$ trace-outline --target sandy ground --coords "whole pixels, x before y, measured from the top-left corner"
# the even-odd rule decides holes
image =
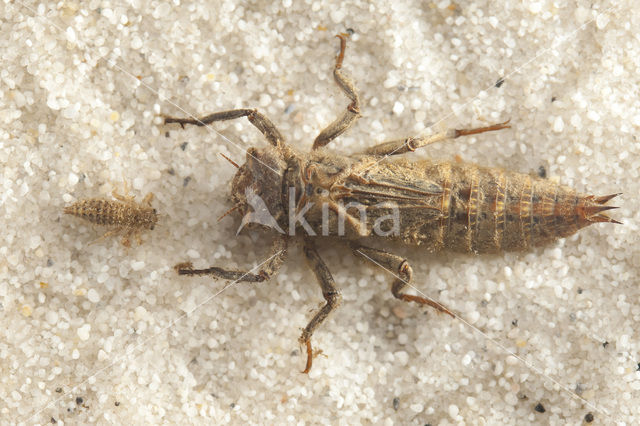
[[[0,236],[0,417],[2,423],[197,424],[580,424],[593,418],[596,424],[634,424],[639,421],[640,391],[638,320],[640,316],[638,212],[640,45],[633,22],[640,22],[640,6],[632,2],[477,2],[469,5],[440,1],[318,2],[285,0],[244,2],[229,1],[171,4],[167,2],[5,2],[1,3],[0,131],[0,209],[4,228]],[[408,157],[456,159],[531,173],[544,168],[549,178],[597,195],[623,192],[612,215],[625,225],[596,224],[570,238],[531,252],[488,256],[432,255],[410,247],[388,246],[412,262],[416,288],[459,313],[461,321],[394,299],[389,290],[391,274],[354,258],[347,248],[333,242],[320,243],[320,251],[343,294],[343,306],[316,332],[313,345],[322,351],[309,375],[300,374],[305,361],[296,339],[323,299],[296,243],[279,275],[268,283],[231,285],[208,278],[179,278],[171,267],[186,259],[199,266],[256,267],[268,257],[270,236],[258,233],[236,237],[238,218],[215,219],[229,208],[228,183],[236,170],[217,154],[222,153],[243,164],[246,148],[267,143],[244,118],[205,129],[162,125],[161,114],[188,116],[241,107],[257,107],[271,118],[295,149],[308,150],[314,138],[348,103],[330,77],[338,44],[335,34],[352,30],[343,69],[354,77],[361,95],[363,118],[329,147],[347,155],[379,142],[451,127],[481,126],[511,118],[512,129],[431,146]],[[115,236],[89,245],[105,231],[62,213],[62,207],[82,198],[109,197],[113,189],[121,190],[125,178],[139,200],[150,191],[161,217],[158,226],[127,250]]]

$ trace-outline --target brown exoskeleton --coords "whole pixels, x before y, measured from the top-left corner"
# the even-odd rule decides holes
[[[135,196],[127,195],[121,195],[114,190],[112,194],[114,200],[99,198],[82,199],[64,208],[64,213],[79,217],[96,224],[113,228],[93,242],[98,241],[109,236],[124,233],[121,242],[128,249],[131,245],[130,237],[135,237],[138,244],[142,243],[140,234],[144,229],[153,230],[158,220],[157,210],[150,205],[154,194],[148,193],[139,204],[135,200]],[[128,195],[128,187],[125,180],[124,189]]]
[[[341,116],[318,135],[309,154],[300,153],[291,148],[271,121],[255,109],[240,109],[216,113],[197,119],[165,117],[165,122],[203,126],[213,122],[245,117],[265,136],[271,146],[260,149],[252,148],[247,151],[245,164],[240,167],[231,184],[231,196],[235,210],[243,216],[242,225],[254,225],[277,230],[270,257],[257,273],[229,270],[217,267],[194,269],[190,263],[182,263],[175,266],[180,275],[210,275],[222,279],[250,282],[262,282],[274,275],[285,259],[288,240],[298,232],[303,233],[304,253],[319,283],[326,302],[303,330],[300,341],[307,349],[306,373],[311,369],[313,354],[310,340],[315,330],[340,303],[341,297],[329,270],[314,247],[314,236],[339,236],[347,240],[355,253],[387,269],[395,275],[391,291],[396,298],[431,306],[444,313],[453,314],[438,302],[403,292],[412,279],[412,269],[406,259],[383,250],[371,248],[360,243],[377,238],[387,238],[422,247],[431,252],[444,249],[460,252],[487,253],[505,250],[523,250],[569,236],[581,228],[597,222],[619,223],[601,212],[614,208],[604,204],[618,194],[597,197],[578,193],[572,189],[528,174],[461,163],[399,160],[383,162],[387,157],[412,151],[429,144],[462,136],[507,128],[507,122],[474,129],[452,129],[426,137],[412,137],[379,144],[358,155],[338,156],[322,148],[349,128],[360,115],[360,101],[353,83],[341,70],[347,37],[338,34],[341,43],[334,70],[334,80],[351,101]]]

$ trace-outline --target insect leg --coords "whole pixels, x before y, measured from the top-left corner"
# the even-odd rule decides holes
[[[335,212],[338,216],[338,232],[341,233],[344,229],[340,228],[346,223],[349,227],[351,231],[355,235],[362,237],[366,237],[369,235],[369,231],[366,225],[362,220],[355,217],[346,210],[349,206],[348,203],[346,207],[333,201],[327,201],[327,207]]]
[[[123,190],[125,195],[120,195],[115,188],[112,192],[112,195],[114,199],[127,203],[132,203],[135,198],[135,195],[130,195],[129,188],[127,180],[123,178]]]
[[[164,117],[164,124],[174,123],[178,123],[184,128],[184,124],[190,124],[198,126],[205,126],[213,122],[230,120],[245,117],[258,129],[273,146],[277,147],[284,143],[284,138],[274,124],[266,116],[254,109],[237,109],[214,113],[200,118],[186,118]]]
[[[320,132],[314,141],[312,151],[324,146],[350,128],[353,124],[360,116],[360,101],[354,84],[350,78],[341,71],[346,45],[346,35],[342,34],[336,35],[340,40],[340,52],[336,59],[336,63],[334,69],[334,79],[340,88],[351,101],[342,115]]]
[[[141,233],[139,229],[136,229],[132,231],[131,236],[135,237],[136,241],[139,246],[142,245],[142,240]]]
[[[154,194],[150,192],[142,199],[142,204],[148,207],[151,207],[151,203],[154,197]]]
[[[100,237],[90,242],[88,245],[92,245],[109,237],[113,235],[116,235],[123,231],[124,227],[117,227],[117,228],[110,230],[105,233]]]
[[[268,280],[271,276],[275,275],[282,264],[286,256],[287,246],[287,241],[285,237],[281,237],[274,240],[271,250],[272,254],[268,261],[265,263],[257,274],[234,270],[229,270],[217,267],[211,267],[203,269],[193,269],[191,262],[186,262],[180,263],[174,266],[179,275],[186,275],[195,276],[210,275],[214,277],[241,282],[262,282]]]
[[[125,196],[120,194],[115,190],[113,190],[112,193],[113,198],[114,198],[119,201],[126,203],[132,203],[135,198],[135,196],[133,195],[129,196]]]
[[[406,294],[402,290],[408,285],[410,285],[412,278],[412,269],[407,260],[401,257],[382,250],[356,245],[353,245],[352,248],[355,254],[368,260],[385,269],[396,277],[392,285],[392,292],[395,297],[404,301],[417,303],[430,306],[441,312],[454,316],[448,309],[439,303],[429,298]]]
[[[320,285],[326,303],[315,315],[304,329],[299,339],[300,344],[306,345],[307,355],[307,361],[303,373],[308,373],[312,366],[313,352],[310,339],[314,332],[333,310],[337,308],[341,302],[341,295],[327,266],[320,257],[312,242],[307,238],[304,243],[304,254]]]
[[[129,248],[131,247],[130,233],[127,234],[121,239],[121,243],[124,247]],[[138,242],[140,246],[140,241],[138,241]]]
[[[370,155],[383,156],[396,155],[414,151],[417,149],[436,142],[447,140],[451,140],[462,136],[475,134],[498,130],[510,127],[507,121],[493,125],[484,127],[468,129],[450,129],[428,136],[413,137],[385,142],[367,149],[365,153]]]

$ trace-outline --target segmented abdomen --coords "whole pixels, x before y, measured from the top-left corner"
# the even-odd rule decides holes
[[[599,197],[580,194],[571,188],[537,177],[496,168],[479,167],[473,164],[423,161],[413,162],[401,160],[384,164],[376,163],[363,173],[345,178],[333,193],[335,198],[349,202],[357,202],[368,206],[367,221],[369,235],[375,235],[374,223],[382,216],[391,214],[393,204],[399,212],[400,223],[399,234],[384,234],[392,238],[397,237],[406,243],[422,245],[432,251],[443,249],[466,252],[485,253],[507,250],[520,250],[540,245],[571,235],[583,227],[596,222],[617,222],[601,212],[613,208],[604,204],[617,194]]]
[[[461,165],[441,164],[442,180],[444,191],[443,197],[445,206],[440,223],[443,246],[456,250],[482,253],[503,250],[517,250],[543,244],[558,238],[570,235],[579,229],[578,219],[572,207],[577,205],[579,198],[575,191],[552,182],[535,178],[531,176],[498,169],[481,168],[474,165]]]
[[[597,214],[612,207],[602,205],[614,196],[596,197],[583,195],[568,187],[537,177],[496,168],[487,168],[469,164],[443,163],[433,163],[428,166],[442,187],[440,217],[431,227],[431,243],[449,250],[482,253],[524,249],[545,244],[562,237],[570,236],[581,228],[595,222],[612,221],[608,216]]]
[[[143,211],[139,208],[117,201],[96,198],[92,199],[81,200],[65,208],[64,213],[80,217],[93,223],[101,225],[128,227],[139,227],[146,222]]]

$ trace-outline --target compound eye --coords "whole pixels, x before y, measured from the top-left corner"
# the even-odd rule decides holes
[[[157,214],[157,210],[155,208],[151,211],[153,211],[153,214]]]

